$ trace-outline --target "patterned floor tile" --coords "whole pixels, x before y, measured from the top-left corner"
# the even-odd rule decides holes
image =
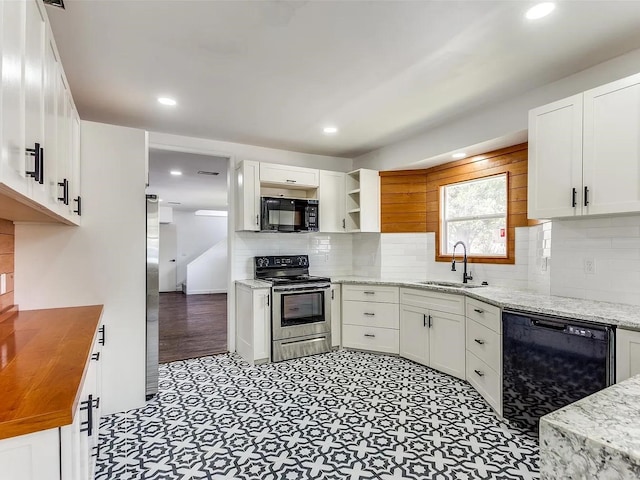
[[[160,367],[160,390],[156,398],[142,408],[102,419],[96,480],[303,480],[307,479],[390,480],[466,480],[485,479],[508,480],[533,480],[538,478],[538,446],[536,440],[503,422],[467,383],[398,357],[347,351],[341,351],[253,368],[236,355],[230,354],[165,364]]]

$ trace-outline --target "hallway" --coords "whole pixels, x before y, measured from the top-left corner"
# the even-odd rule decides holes
[[[215,294],[188,295],[178,292],[160,293],[159,304],[159,362],[164,363],[222,353],[227,352],[227,293]]]

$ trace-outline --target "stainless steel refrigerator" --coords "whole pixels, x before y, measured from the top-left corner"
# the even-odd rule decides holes
[[[147,216],[146,231],[146,398],[150,399],[158,392],[159,336],[158,310],[159,306],[159,274],[158,270],[159,250],[159,232],[158,199],[157,195],[146,195]]]

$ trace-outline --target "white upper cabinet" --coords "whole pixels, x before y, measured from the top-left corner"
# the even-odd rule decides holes
[[[24,86],[25,34],[26,3],[22,1],[2,1],[1,12],[2,12],[0,34],[2,38],[0,44],[2,59],[0,67],[2,72],[0,137],[1,141],[0,180],[3,185],[20,194],[27,195],[31,176],[35,176],[39,170],[39,164],[36,155],[27,155],[25,148],[25,90]]]
[[[41,0],[16,0],[2,3],[1,9],[2,25],[1,33],[2,71],[0,114],[0,143],[1,147],[0,170],[0,208],[5,219],[26,221],[51,219],[68,224],[79,224],[79,214],[75,212],[70,194],[70,180],[74,175],[74,168],[79,171],[79,138],[74,142],[72,121],[77,114],[59,58],[44,6]]]
[[[640,73],[530,111],[529,116],[529,143],[528,218],[551,218],[636,212],[640,211]]]
[[[543,218],[568,217],[581,213],[582,191],[582,93],[530,111],[529,116],[528,188],[528,218]]]
[[[268,186],[284,186],[291,189],[306,189],[317,188],[319,184],[319,170],[315,169],[285,165],[266,163],[261,163],[259,176],[261,184]]]
[[[345,210],[346,206],[345,199],[345,180],[346,174],[342,172],[320,170],[319,175],[319,180],[318,197],[320,209],[319,214],[320,223],[319,228],[319,232],[346,232],[346,223]]]
[[[346,229],[350,232],[380,232],[380,186],[379,171],[364,169],[360,169],[348,173],[346,177]]]
[[[236,231],[260,231],[260,183],[259,178],[260,166],[259,162],[246,160],[239,163],[235,168],[236,192],[235,219],[236,217]]]
[[[586,196],[583,200],[583,214],[602,214],[632,212],[640,211],[640,73],[633,76],[584,92],[584,130],[583,179]]]

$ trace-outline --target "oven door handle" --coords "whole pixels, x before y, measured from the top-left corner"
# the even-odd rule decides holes
[[[323,284],[319,285],[315,284],[313,285],[284,286],[280,287],[273,287],[273,292],[276,293],[299,292],[311,293],[318,292],[324,292],[330,290],[330,284]]]

